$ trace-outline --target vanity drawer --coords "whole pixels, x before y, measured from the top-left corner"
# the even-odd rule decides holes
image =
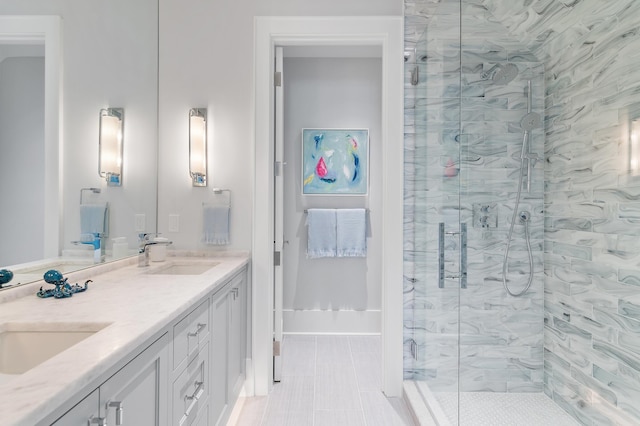
[[[172,398],[172,420],[171,425],[176,426],[188,426],[194,423],[196,419],[203,417],[198,415],[200,411],[206,411],[208,404],[209,387],[208,378],[208,366],[209,360],[208,343],[188,365],[186,369],[182,373],[175,381],[173,385]]]
[[[189,357],[198,352],[200,346],[208,336],[210,327],[209,322],[209,301],[208,299],[203,302],[194,310],[174,326],[173,355],[173,368],[176,369]]]

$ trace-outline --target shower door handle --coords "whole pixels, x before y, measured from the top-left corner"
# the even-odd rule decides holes
[[[445,272],[445,254],[444,250],[445,230],[445,225],[442,221],[439,225],[438,254],[439,271],[439,275],[438,288],[444,288]]]
[[[446,234],[455,235],[459,235],[460,241],[460,276],[451,276],[447,278],[460,278],[460,286],[463,290],[467,288],[467,223],[460,223],[460,232],[451,232],[445,233],[445,224],[440,222],[439,227],[438,250],[439,278],[438,285],[439,288],[444,288],[445,277],[445,247],[444,243]]]
[[[467,223],[461,223],[460,225],[461,229],[460,234],[460,285],[462,289],[467,289]]]

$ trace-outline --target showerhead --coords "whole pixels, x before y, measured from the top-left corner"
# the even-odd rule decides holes
[[[517,77],[518,73],[518,69],[516,65],[511,63],[508,63],[502,66],[499,66],[498,70],[494,73],[492,77],[492,81],[496,84],[501,85],[505,85],[509,83]]]
[[[534,112],[530,112],[525,114],[520,123],[521,128],[526,131],[530,131],[541,126],[542,120],[540,114]]]
[[[491,69],[485,72],[481,76],[485,79],[490,78],[494,84],[501,85],[505,85],[509,83],[514,80],[517,76],[519,71],[516,65],[512,63],[507,63],[505,64],[498,64],[494,65]]]

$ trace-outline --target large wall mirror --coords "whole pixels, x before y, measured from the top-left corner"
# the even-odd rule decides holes
[[[4,0],[0,5],[0,197],[3,207],[0,213],[0,268],[19,266],[8,288],[42,278],[43,270],[54,264],[64,272],[93,265],[94,258],[84,232],[87,219],[80,203],[91,204],[107,206],[107,219],[101,241],[104,262],[111,260],[114,239],[127,244],[126,254],[136,253],[138,233],[156,231],[157,192],[158,0],[123,0],[70,2],[66,0]],[[98,175],[98,143],[100,110],[121,107],[124,113],[122,186],[111,186]]]

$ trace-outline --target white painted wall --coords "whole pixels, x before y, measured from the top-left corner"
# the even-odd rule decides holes
[[[46,207],[44,201],[44,58],[32,57],[9,57],[0,62],[0,197],[3,206],[0,211],[0,265],[8,265],[41,259],[43,255],[44,212]]]
[[[231,244],[222,248],[251,249],[252,230],[251,225],[253,165],[251,160],[253,137],[253,34],[254,16],[279,16],[402,15],[403,7],[401,0],[308,1],[286,0],[267,0],[192,2],[187,8],[182,0],[160,0],[160,130],[158,218],[159,231],[174,241],[174,247],[183,249],[206,248],[201,242],[202,230],[202,202],[213,199],[212,186],[232,189]],[[209,112],[209,167],[210,179],[208,188],[192,188],[188,173],[187,112],[191,107],[207,107]],[[170,214],[179,214],[179,233],[168,233]]]
[[[157,0],[111,0],[107,2],[55,0],[3,0],[0,4],[0,15],[56,15],[62,17],[63,51],[63,75],[64,87],[62,112],[64,125],[62,155],[63,218],[61,247],[72,248],[70,241],[78,239],[80,231],[79,218],[79,200],[81,187],[102,187],[102,199],[110,203],[110,220],[111,236],[128,236],[131,248],[136,246],[136,232],[134,228],[134,217],[136,213],[146,214],[146,230],[155,230],[156,202],[157,127]],[[108,106],[125,108],[124,162],[123,187],[107,189],[105,181],[98,176],[97,168],[98,154],[98,115],[100,109]]]
[[[284,240],[289,242],[284,249],[284,332],[312,333],[325,332],[380,332],[381,284],[381,194],[382,176],[375,172],[381,170],[381,131],[382,63],[380,58],[284,58],[284,138],[285,148],[284,189]],[[367,196],[306,196],[301,193],[301,128],[369,128],[369,192]],[[369,208],[368,221],[367,258],[332,258],[306,259],[307,236],[306,217],[304,210],[310,208]],[[360,321],[353,319],[354,313],[345,311],[359,311]]]

